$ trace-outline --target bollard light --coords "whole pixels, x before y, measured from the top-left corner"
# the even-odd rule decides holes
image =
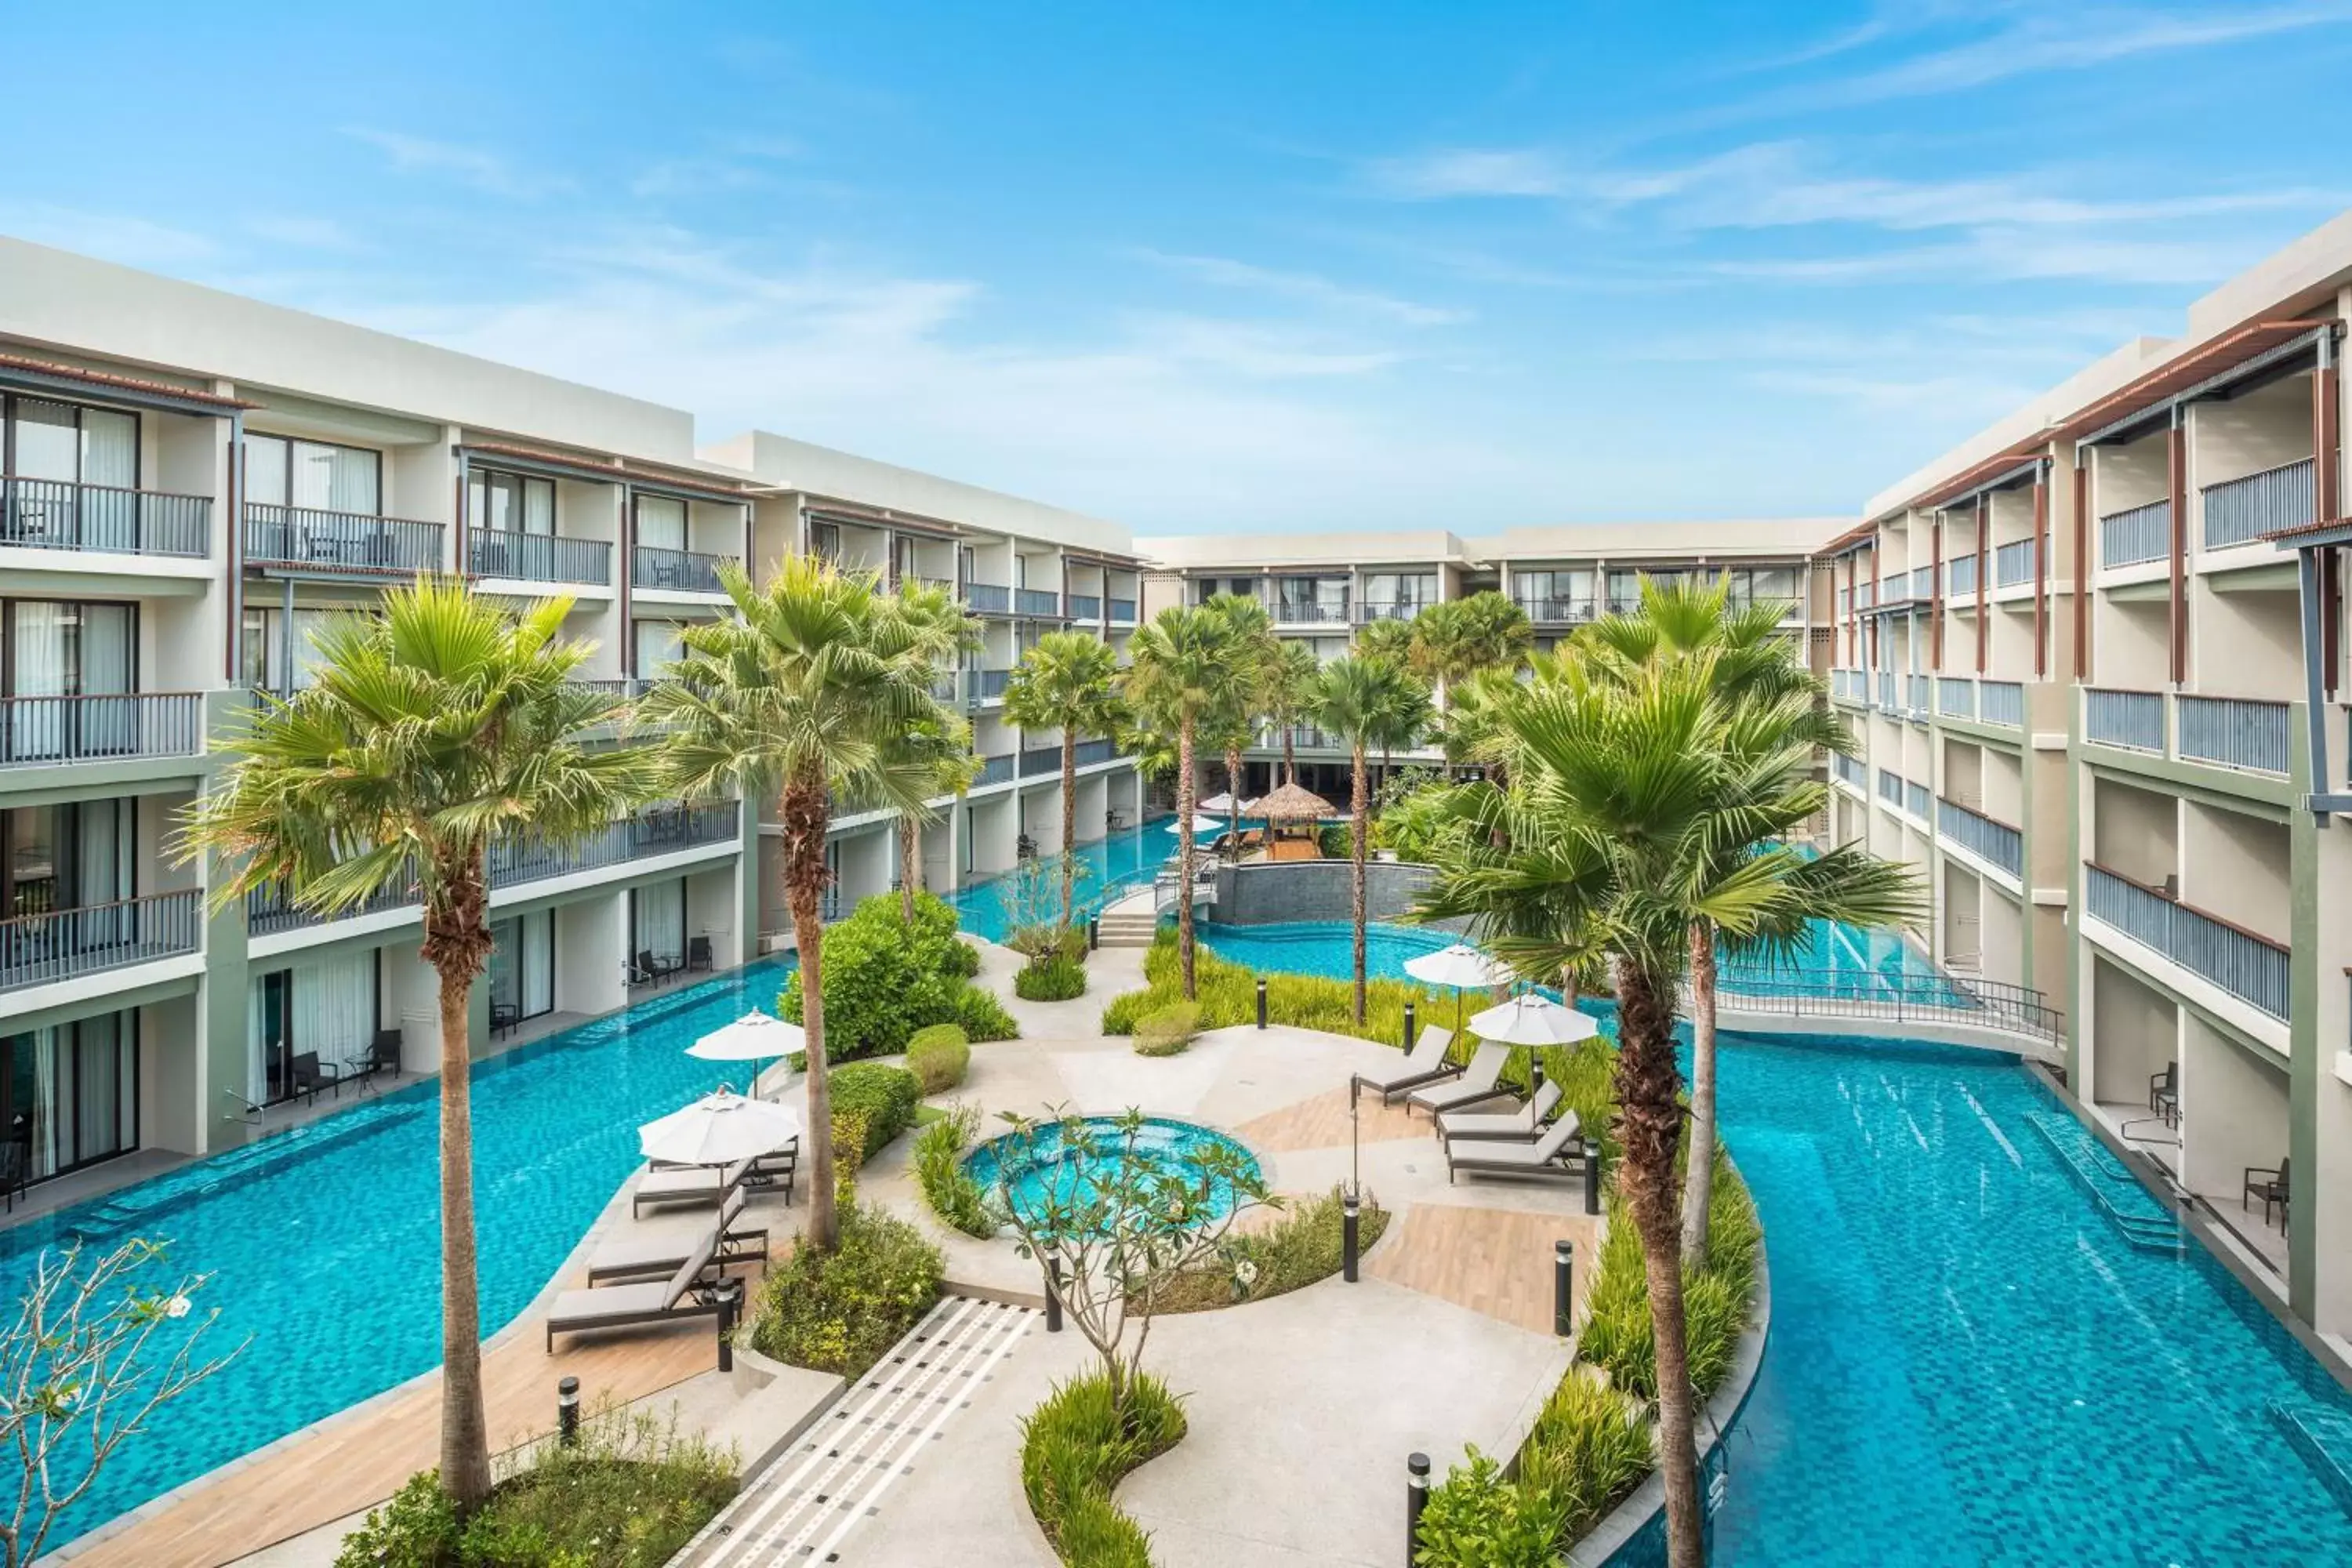
[[[1063,1330],[1063,1314],[1060,1290],[1062,1273],[1061,1259],[1056,1256],[1047,1259],[1045,1285],[1046,1310],[1046,1332],[1058,1333]]]
[[[1087,926],[1087,945],[1090,951],[1099,950],[1099,916],[1088,918]]]
[[[1343,1195],[1343,1281],[1356,1283],[1359,1279],[1360,1238],[1360,1204],[1356,1193],[1352,1189]]]
[[[718,1371],[730,1373],[733,1369],[733,1336],[744,1294],[743,1282],[736,1278],[720,1280],[714,1292],[719,1307],[718,1321]]]
[[[1425,1453],[1417,1451],[1409,1455],[1407,1490],[1407,1564],[1413,1563],[1417,1557],[1419,1531],[1422,1518],[1427,1503],[1431,1461]]]
[[[1562,1238],[1556,1241],[1554,1265],[1555,1332],[1558,1337],[1568,1338],[1571,1331],[1572,1305],[1572,1240]]]
[[[1268,1023],[1268,982],[1263,975],[1256,979],[1255,989],[1256,1027],[1261,1030],[1266,1029]]]
[[[558,1438],[560,1446],[569,1448],[578,1445],[580,1380],[575,1376],[566,1375],[558,1382]]]
[[[1584,1212],[1588,1215],[1599,1215],[1601,1211],[1601,1152],[1597,1139],[1586,1142],[1583,1152]]]
[[[1409,1052],[1413,1048],[1415,1038],[1416,1006],[1413,1001],[1409,1000],[1404,1004],[1403,1016],[1403,1037],[1402,1043],[1404,1049]]]

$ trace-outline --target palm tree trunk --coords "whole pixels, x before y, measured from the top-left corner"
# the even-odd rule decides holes
[[[1680,1194],[1675,1169],[1682,1123],[1670,1000],[1654,977],[1631,963],[1620,963],[1617,989],[1620,1010],[1620,1047],[1615,1073],[1622,1155],[1618,1178],[1620,1190],[1642,1245],[1655,1347],[1660,1473],[1664,1481],[1669,1559],[1672,1568],[1700,1568],[1706,1557],[1694,1436],[1694,1399],[1689,1377],[1677,1205]]]
[[[1239,847],[1238,827],[1241,788],[1240,774],[1242,752],[1238,747],[1226,751],[1228,816],[1228,843],[1236,852]]]
[[[916,893],[921,879],[920,826],[910,813],[902,811],[899,816],[901,899],[902,923],[911,928],[915,918]]]
[[[1194,773],[1194,737],[1192,719],[1188,715],[1180,722],[1178,772],[1179,862],[1178,918],[1179,943],[1183,994],[1187,1000],[1196,999],[1194,918],[1192,894],[1194,852],[1193,816],[1198,792]]]
[[[461,872],[446,879],[439,910],[428,911],[423,955],[436,970],[440,1021],[439,1163],[442,1255],[443,1380],[439,1468],[441,1486],[464,1515],[487,1499],[492,1488],[481,1363],[476,1225],[472,1189],[470,1103],[470,988],[484,971],[490,941],[486,928],[487,893],[478,858],[471,879]]]
[[[821,1252],[834,1250],[838,1239],[835,1163],[834,1160],[826,1047],[824,1029],[821,899],[826,878],[824,849],[827,818],[824,779],[802,777],[786,783],[780,813],[783,830],[783,876],[802,975],[807,1110],[806,1153],[810,1166],[811,1204],[805,1242]]]
[[[1075,858],[1076,741],[1075,731],[1066,723],[1062,733],[1061,926],[1066,934],[1074,918],[1074,892],[1076,864]]]
[[[1283,740],[1282,750],[1285,779],[1288,784],[1295,786],[1298,783],[1294,742],[1294,729],[1286,723],[1282,730]]]
[[[1705,1263],[1708,1244],[1713,1160],[1717,1138],[1717,971],[1712,921],[1697,921],[1689,929],[1689,953],[1693,1046],[1689,1128],[1682,1226],[1682,1258],[1685,1268],[1697,1268]]]
[[[1354,1022],[1362,1026],[1367,1014],[1367,917],[1366,870],[1368,827],[1368,795],[1365,749],[1360,740],[1351,750],[1351,902]]]

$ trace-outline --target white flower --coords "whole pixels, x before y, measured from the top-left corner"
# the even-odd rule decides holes
[[[1244,1258],[1235,1267],[1234,1273],[1235,1277],[1244,1288],[1254,1286],[1258,1277],[1259,1269],[1254,1260]]]
[[[182,1294],[173,1296],[166,1304],[165,1310],[168,1317],[175,1320],[184,1318],[192,1309],[192,1303],[189,1298]]]

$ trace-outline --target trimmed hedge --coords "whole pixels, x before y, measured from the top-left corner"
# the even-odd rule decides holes
[[[932,1025],[916,1032],[909,1040],[904,1066],[916,1076],[926,1097],[960,1086],[968,1071],[971,1047],[963,1029],[954,1023]]]
[[[1015,1038],[1018,1028],[995,998],[969,984],[980,963],[976,950],[958,938],[954,910],[929,893],[917,896],[913,923],[903,921],[899,897],[886,893],[862,900],[851,915],[825,929],[822,951],[827,1058],[837,1063],[902,1051],[916,1030],[937,1023],[960,1023],[970,1039]],[[804,1022],[803,973],[795,968],[780,996],[781,1015],[790,1022]]]
[[[1122,1424],[1107,1377],[1094,1372],[1060,1384],[1023,1423],[1022,1479],[1031,1510],[1062,1563],[1072,1568],[1150,1568],[1148,1535],[1115,1504],[1114,1490],[1122,1477],[1172,1447],[1184,1436],[1187,1424],[1179,1402],[1157,1378],[1139,1373],[1130,1385],[1127,1420]]]
[[[1181,1054],[1196,1037],[1200,1030],[1201,1010],[1194,1003],[1177,1001],[1139,1018],[1133,1030],[1134,1050],[1140,1056],[1162,1058]]]
[[[921,1099],[921,1088],[915,1075],[902,1068],[877,1062],[855,1062],[835,1068],[828,1079],[836,1125],[853,1116],[866,1117],[863,1156],[869,1160],[913,1123],[916,1109]]]
[[[1046,1002],[1069,1000],[1084,994],[1087,984],[1083,962],[1065,954],[1053,954],[1030,963],[1016,973],[1014,983],[1015,994],[1025,1000]]]
[[[839,1208],[839,1246],[830,1254],[802,1246],[769,1275],[748,1330],[753,1349],[792,1364],[835,1373],[853,1380],[862,1375],[929,1310],[939,1296],[944,1268],[940,1255],[914,1226],[885,1212],[845,1201]]]

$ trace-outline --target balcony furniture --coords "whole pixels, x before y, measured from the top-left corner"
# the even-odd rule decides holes
[[[1464,1068],[1446,1059],[1452,1042],[1452,1032],[1439,1025],[1425,1026],[1413,1049],[1398,1068],[1382,1073],[1357,1073],[1350,1079],[1351,1094],[1358,1086],[1380,1092],[1383,1104],[1424,1086],[1460,1076]]]
[[[377,1074],[387,1072],[397,1079],[402,1070],[403,1030],[396,1028],[379,1028],[362,1058],[349,1070],[361,1084],[368,1084]]]
[[[208,498],[10,476],[0,479],[0,544],[20,547],[205,558],[209,551],[210,501]]]
[[[519,1007],[514,1004],[492,1002],[489,1010],[489,1022],[493,1039],[513,1030],[520,1020]]]
[[[371,574],[439,570],[442,566],[442,524],[362,514],[254,502],[245,507],[245,550],[248,561],[283,565],[338,568]]]
[[[2168,1062],[2163,1071],[2151,1076],[2148,1098],[2149,1108],[2158,1113],[2168,1126],[2177,1125],[2179,1113],[2178,1081],[2178,1060]]]
[[[687,973],[709,972],[715,966],[710,939],[705,935],[689,938],[686,964]]]
[[[2277,1168],[2245,1168],[2242,1197],[2242,1212],[2245,1209],[2249,1199],[2259,1197],[2264,1204],[2263,1223],[2268,1225],[2271,1209],[2274,1204],[2280,1211],[2282,1231],[2285,1228],[2288,1219],[2290,1157],[2283,1155]]]
[[[640,950],[630,968],[629,984],[662,984],[674,975],[683,972],[683,964],[658,958],[649,950]]]
[[[647,1240],[622,1234],[604,1243],[592,1257],[588,1268],[588,1286],[648,1277],[668,1279],[693,1255],[699,1238],[689,1236]],[[740,1191],[726,1202],[711,1236],[714,1242],[713,1267],[719,1268],[745,1261],[765,1264],[770,1256],[769,1233],[765,1227],[741,1226],[745,1199]]]
[[[646,1209],[671,1206],[720,1206],[740,1189],[757,1162],[751,1157],[722,1169],[714,1166],[663,1167],[648,1171],[632,1194],[633,1217],[641,1217]]]
[[[317,1092],[322,1088],[332,1089],[335,1098],[339,1099],[342,1070],[337,1064],[322,1062],[316,1052],[306,1052],[292,1056],[288,1068],[288,1098],[301,1097],[308,1104],[314,1104]]]
[[[1430,1112],[1434,1117],[1449,1110],[1457,1110],[1501,1097],[1500,1072],[1508,1061],[1510,1047],[1483,1040],[1476,1046],[1471,1061],[1460,1078],[1446,1083],[1431,1085],[1411,1091],[1406,1100],[1408,1117],[1416,1106]]]
[[[633,547],[632,586],[642,589],[667,590],[717,595],[724,592],[717,572],[721,562],[731,558],[683,550],[641,544]]]

